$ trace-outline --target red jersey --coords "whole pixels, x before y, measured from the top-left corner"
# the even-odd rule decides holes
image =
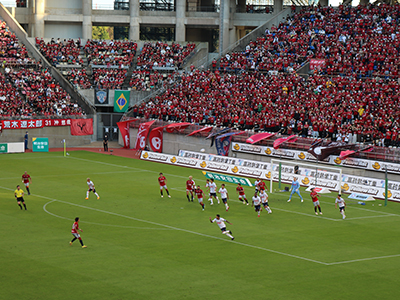
[[[72,226],[71,234],[72,233],[78,233],[79,227],[79,226],[78,222],[74,222]]]
[[[265,184],[266,186],[265,182],[261,181],[260,183],[259,181],[258,188],[260,191],[265,190]]]
[[[186,189],[190,191],[194,190],[193,189],[193,185],[194,187],[195,183],[193,180],[187,180],[186,183]]]
[[[318,196],[319,196],[316,191],[312,191],[310,194],[311,197],[313,202],[319,201],[318,200]]]
[[[166,184],[165,180],[166,180],[165,176],[160,176],[158,179],[159,185],[161,186],[165,186]]]
[[[195,192],[198,199],[201,198],[203,198],[203,194],[204,194],[202,190],[200,189],[195,189]]]
[[[240,195],[244,195],[245,193],[244,192],[244,188],[241,186],[240,186],[236,188],[236,190],[239,194]]]
[[[29,183],[30,179],[31,178],[29,174],[23,174],[22,177],[24,183]]]

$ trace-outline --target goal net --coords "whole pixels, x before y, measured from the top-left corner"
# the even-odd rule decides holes
[[[290,184],[295,176],[302,187],[307,187],[307,190],[314,188],[320,193],[327,193],[335,191],[337,192],[341,191],[342,181],[342,169],[340,168],[331,167],[315,164],[293,161],[271,159],[270,191],[276,191],[273,188],[273,181],[285,184]]]

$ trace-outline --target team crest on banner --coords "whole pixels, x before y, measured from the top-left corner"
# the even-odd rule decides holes
[[[130,95],[130,91],[115,90],[114,99],[114,112],[125,112],[128,110],[129,104]]]
[[[95,89],[95,105],[99,104],[102,105],[107,105],[109,103],[108,98],[108,91],[106,90],[99,89]]]
[[[217,154],[220,155],[224,156],[228,156],[232,136],[227,136],[223,138],[215,139],[215,145],[217,150]]]

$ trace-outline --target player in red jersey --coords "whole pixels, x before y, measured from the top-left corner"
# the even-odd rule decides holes
[[[312,199],[314,206],[315,214],[318,215],[317,208],[318,206],[318,209],[321,216],[322,214],[321,209],[318,197],[320,197],[320,196],[315,190],[315,188],[312,188],[311,191],[310,195]]]
[[[191,201],[193,202],[194,197],[194,193],[195,183],[192,176],[189,176],[189,180],[186,181],[186,190],[187,198],[189,202]],[[191,200],[189,196],[189,195],[191,195]]]
[[[24,184],[27,190],[28,194],[29,196],[30,194],[30,192],[29,185],[31,181],[31,177],[27,172],[26,170],[25,172],[22,176],[22,181]]]
[[[248,201],[245,194],[244,189],[239,182],[238,185],[236,189],[236,190],[239,195],[239,200],[242,201],[243,204],[245,204],[249,205]]]
[[[264,179],[260,179],[258,185],[258,190],[259,192],[264,191],[266,191],[266,185],[264,181],[262,180]]]
[[[83,232],[83,230],[79,228],[79,217],[77,217],[76,216],[75,221],[72,226],[71,232],[74,237],[70,242],[69,244],[72,245],[74,241],[78,239],[80,242],[82,246],[82,248],[86,248],[88,247],[84,245],[79,233],[77,232],[79,231]]]
[[[199,203],[202,207],[203,212],[205,208],[205,206],[203,200],[204,196],[204,192],[201,189],[199,184],[196,189],[194,191],[197,197]]]
[[[167,193],[169,198],[171,198],[171,197],[168,190],[167,185],[167,180],[163,174],[164,173],[159,173],[160,177],[159,175],[158,181],[160,186],[160,189],[161,197],[163,197],[163,189],[165,189]]]

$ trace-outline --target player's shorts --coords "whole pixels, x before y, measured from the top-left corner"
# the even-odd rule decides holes
[[[162,185],[161,187],[160,185],[160,190],[164,189],[162,188],[167,189],[167,185]]]
[[[186,189],[186,192],[193,192],[193,189]]]
[[[255,205],[254,208],[255,206],[255,211],[259,211],[261,209],[261,205]]]
[[[25,183],[24,182],[25,187],[29,187],[29,182]]]
[[[24,202],[24,201],[23,197],[17,197],[17,202]]]
[[[320,205],[319,200],[317,201],[313,201],[314,206],[319,206]]]
[[[225,232],[226,231],[226,227],[222,228],[220,228],[222,232]]]
[[[268,204],[268,200],[267,202],[264,202],[262,203],[264,207],[270,206]]]
[[[211,193],[209,193],[210,197],[216,197],[217,196],[215,192],[213,193],[209,192]]]
[[[239,199],[246,199],[246,197],[244,193],[243,195],[239,195]]]
[[[343,206],[344,207],[339,207],[340,212],[343,211],[345,211],[345,207]]]
[[[94,189],[90,189],[89,187],[88,191],[90,192],[93,191],[91,192],[96,193],[96,190]]]
[[[80,234],[76,233],[72,233],[73,236],[78,239],[79,237],[80,239]]]
[[[223,203],[226,204],[227,202],[227,198],[222,198]]]
[[[198,198],[198,202],[201,203],[203,202],[203,198]]]

